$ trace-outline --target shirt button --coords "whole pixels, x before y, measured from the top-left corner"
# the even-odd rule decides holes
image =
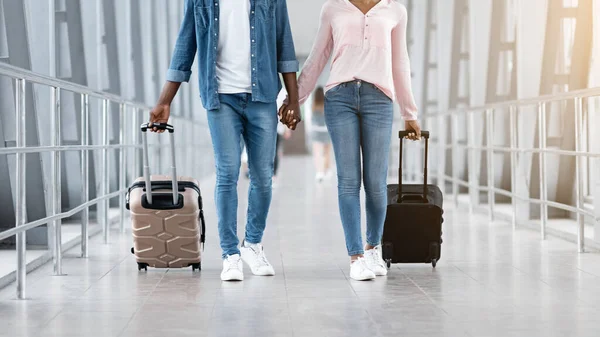
[[[218,6],[218,2],[217,3],[216,1],[215,6]]]
[[[253,71],[255,71],[255,68],[252,68]]]
[[[252,29],[254,29],[254,26],[251,26]]]
[[[253,11],[250,13],[254,14],[256,12]]]
[[[215,21],[218,21],[218,18],[215,18]]]
[[[256,84],[253,84],[253,86],[256,86]]]
[[[250,55],[253,57],[254,57],[254,54]]]
[[[256,40],[252,40],[252,43],[256,42],[254,41]]]

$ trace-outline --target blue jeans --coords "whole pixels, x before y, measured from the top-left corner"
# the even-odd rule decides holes
[[[364,170],[362,177],[366,193],[367,243],[373,246],[379,245],[382,237],[387,205],[387,190],[386,183],[393,117],[393,101],[372,84],[360,81],[354,81],[341,84],[331,89],[326,93],[325,106],[325,118],[334,149],[338,174],[338,198],[340,215],[345,235],[347,250],[350,256],[364,253],[361,231],[361,209],[360,205],[361,165]]]
[[[248,243],[260,243],[265,229],[268,212],[272,196],[272,180],[275,152],[278,120],[276,103],[265,103],[252,101],[251,94],[223,94],[219,96],[220,108],[208,111],[208,120],[214,151],[217,176],[215,194],[220,242],[224,258],[230,255],[239,254],[237,231],[237,212],[238,204],[237,185],[241,162],[241,144],[242,136],[247,148],[250,177],[250,182],[245,239]]]

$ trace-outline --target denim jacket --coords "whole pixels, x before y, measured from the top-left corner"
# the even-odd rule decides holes
[[[290,73],[299,71],[299,64],[296,57],[288,15],[286,0],[250,0],[251,8],[250,21],[251,29],[251,58],[252,100],[267,103],[275,102],[282,85],[278,73]],[[185,0],[184,16],[169,69],[167,73],[167,80],[174,82],[188,82],[191,75],[191,69],[196,53],[198,57],[198,64],[200,93],[204,107],[208,110],[218,109],[220,105],[216,72],[217,51],[219,35],[219,0]]]

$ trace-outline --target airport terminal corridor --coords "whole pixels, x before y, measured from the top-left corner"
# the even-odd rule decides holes
[[[600,337],[600,17],[599,0],[0,0],[0,337]],[[237,235],[243,241],[248,203],[253,206],[247,245],[236,248],[232,221],[236,216],[231,193],[238,188]],[[362,241],[366,243],[366,218],[371,219],[369,243],[384,242],[381,252],[367,245],[363,256],[358,236],[358,209],[362,219]],[[428,262],[424,264],[392,264],[385,277],[387,259]],[[270,209],[268,203],[271,174],[275,175]],[[422,181],[428,182],[428,195],[420,194]],[[356,197],[359,179],[362,187],[360,205]],[[223,220],[219,236],[216,209]],[[251,198],[247,173],[254,178]],[[260,240],[268,210],[266,230]]]
[[[52,265],[48,264],[28,276],[28,300],[15,301],[15,289],[11,285],[0,292],[0,336],[12,337],[41,336],[155,337],[162,336],[434,336],[513,337],[596,336],[600,328],[600,255],[596,253],[578,254],[574,244],[553,238],[541,242],[537,233],[524,229],[514,231],[508,222],[489,223],[484,215],[469,215],[466,208],[455,209],[451,200],[447,198],[441,260],[435,269],[428,265],[393,265],[387,277],[365,282],[353,281],[347,275],[349,268],[338,212],[335,177],[320,184],[315,183],[311,157],[284,157],[276,186],[264,240],[265,250],[276,271],[275,277],[256,277],[245,267],[246,279],[242,282],[221,282],[219,275],[221,268],[214,203],[212,198],[214,179],[210,177],[201,183],[207,221],[207,242],[201,272],[192,273],[191,268],[170,270],[149,268],[147,272],[139,272],[130,250],[132,239],[129,230],[123,235],[113,228],[111,244],[103,245],[100,234],[90,241],[90,258],[80,259],[78,248],[65,253],[63,270],[68,276],[52,276]],[[239,233],[242,238],[245,218],[247,179],[240,177]]]

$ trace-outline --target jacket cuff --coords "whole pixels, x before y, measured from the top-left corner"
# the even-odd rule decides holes
[[[299,71],[299,63],[296,59],[292,61],[279,61],[277,65],[279,74],[280,73],[294,73]]]
[[[166,80],[172,82],[189,82],[190,77],[192,72],[190,71],[184,71],[173,69],[169,69],[166,76]]]

